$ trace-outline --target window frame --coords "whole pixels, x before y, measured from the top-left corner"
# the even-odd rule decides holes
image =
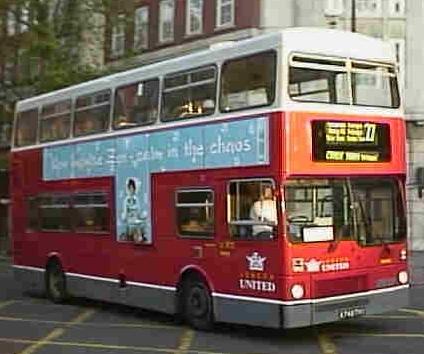
[[[45,104],[40,106],[39,115],[39,128],[38,126],[39,134],[39,143],[46,143],[50,142],[63,140],[68,139],[71,135],[71,129],[73,118],[73,102],[71,98],[65,99]],[[68,116],[68,122],[67,133],[64,137],[54,138],[56,137],[43,139],[43,124],[49,120],[56,120],[63,119],[64,116]],[[56,105],[66,104],[64,103],[68,103],[68,110],[57,112],[52,113],[45,115],[43,113],[43,109],[46,107],[52,107]]]
[[[215,28],[218,30],[223,29],[230,28],[235,26],[235,0],[217,0],[216,3],[216,19]],[[231,8],[231,20],[225,23],[222,23],[222,12],[224,6],[230,6]]]
[[[112,221],[111,200],[108,191],[104,190],[80,191],[68,193],[63,192],[43,193],[26,196],[25,200],[26,210],[25,234],[42,233],[50,234],[53,233],[62,233],[60,234],[70,233],[80,235],[80,234],[111,235],[112,229]],[[107,215],[106,223],[104,226],[108,229],[99,231],[93,230],[85,231],[78,229],[76,224],[77,218],[77,209],[78,207],[75,201],[78,196],[103,196],[105,202],[104,209],[106,209]],[[67,204],[62,206],[51,204],[53,206],[44,209],[67,209],[67,214],[69,221],[69,229],[46,229],[42,227],[42,203],[43,198],[48,198],[52,199],[57,198],[67,198]],[[33,213],[33,215],[30,214],[29,207],[34,204],[30,204],[35,202],[36,209]],[[31,221],[35,221],[35,228],[30,228]]]
[[[37,202],[38,215],[40,220],[38,225],[39,227],[38,232],[47,233],[72,233],[73,231],[72,201],[72,195],[64,193],[43,193],[36,196]],[[41,209],[59,209],[66,210],[68,219],[69,219],[68,224],[69,227],[66,229],[49,229],[43,228],[43,214]],[[52,199],[57,198],[63,198],[67,200],[67,204],[47,204],[47,207],[43,208],[43,204],[40,202],[44,198],[48,198]],[[61,214],[63,218],[63,213],[61,213]]]
[[[186,36],[191,36],[198,35],[203,33],[203,20],[204,4],[204,0],[186,0],[186,23],[185,30]],[[191,19],[192,13],[194,17],[194,11],[192,11],[194,7],[192,5],[194,1],[199,1],[200,6],[200,10],[199,23],[200,23],[199,28],[193,31],[191,29],[192,22]]]
[[[97,234],[102,235],[107,234],[108,236],[111,232],[111,222],[112,218],[111,205],[109,195],[106,191],[80,191],[82,192],[71,193],[71,205],[72,227],[72,232],[79,234]],[[102,208],[106,210],[106,225],[105,223],[106,230],[83,230],[77,227],[76,223],[77,221],[77,211],[79,207],[80,209],[89,207],[91,206],[94,210],[97,208]],[[104,204],[77,204],[75,200],[79,197],[91,197],[93,196],[100,196],[104,198]]]
[[[144,5],[136,8],[134,12],[134,33],[133,44],[134,50],[139,51],[149,48],[149,37],[150,33],[149,29],[150,21],[150,9],[148,5]],[[146,43],[143,43],[142,38],[143,40],[143,33],[145,29],[146,35]]]
[[[220,67],[219,84],[219,91],[217,94],[217,98],[218,104],[216,105],[219,112],[223,114],[240,111],[255,109],[265,107],[269,107],[274,105],[277,99],[277,95],[276,93],[278,85],[277,81],[278,69],[278,53],[276,49],[268,49],[266,50],[252,53],[242,56],[228,59],[223,62]],[[270,53],[274,55],[274,66],[273,79],[271,83],[272,92],[272,99],[269,103],[254,105],[250,105],[244,106],[240,108],[236,108],[225,110],[222,104],[223,98],[223,85],[224,71],[226,64],[231,62],[240,61],[244,59],[249,58],[263,54],[268,54],[266,53]]]
[[[286,90],[288,98],[293,102],[304,104],[321,104],[342,106],[363,107],[375,107],[387,109],[399,109],[401,106],[399,80],[399,75],[397,75],[396,65],[392,63],[375,61],[344,57],[339,57],[305,53],[297,52],[291,52],[288,64],[288,76]],[[292,68],[297,68],[309,70],[324,70],[332,72],[347,73],[349,103],[343,103],[318,101],[297,100],[293,98],[293,94],[290,91],[290,73]],[[355,83],[354,74],[362,74],[376,75],[377,81],[388,80],[387,84],[390,88],[389,92],[390,96],[391,105],[361,104],[356,103],[357,99],[355,93],[358,87],[361,88],[361,86]],[[383,75],[377,75],[377,69],[375,74],[370,70],[354,67],[368,64],[368,66],[387,68],[388,72]],[[333,62],[338,64],[331,65],[319,62]]]
[[[203,187],[178,188],[174,190],[174,209],[176,233],[180,238],[187,239],[214,239],[216,236],[216,210],[215,212],[216,200],[214,188],[205,186]],[[181,231],[179,223],[178,214],[178,208],[184,208],[184,207],[188,208],[190,207],[207,208],[211,208],[213,216],[212,224],[213,230],[209,233],[204,232],[204,235],[184,235]],[[212,197],[212,203],[178,203],[178,197],[180,193],[189,193],[193,191],[194,193],[201,192],[210,193]]]
[[[103,88],[103,89],[96,91],[82,94],[74,98],[73,107],[72,132],[72,137],[76,138],[88,136],[105,133],[110,131],[111,121],[112,108],[113,104],[113,92],[111,88]],[[107,117],[107,123],[105,128],[101,130],[99,129],[81,133],[76,133],[77,121],[77,117],[78,113],[100,108],[104,106],[109,106]],[[87,105],[82,107],[78,107],[78,100],[99,95],[101,93],[108,93],[109,97],[109,100],[104,102]]]
[[[158,20],[159,26],[159,31],[158,35],[159,43],[161,44],[173,42],[175,38],[175,25],[176,5],[175,0],[160,0],[159,3],[159,16]],[[164,17],[166,13],[166,8],[167,4],[172,5],[172,19],[169,21],[169,20],[164,18]],[[170,22],[170,26],[171,30],[169,37],[164,37],[164,27],[163,29],[164,24],[168,21]]]
[[[157,123],[160,117],[161,105],[162,89],[163,85],[161,83],[161,79],[158,75],[157,77],[151,77],[153,78],[144,79],[130,83],[115,87],[113,93],[112,91],[113,97],[113,108],[111,109],[112,119],[112,130],[116,131],[151,125]],[[157,101],[156,107],[157,111],[155,119],[151,121],[126,127],[117,127],[116,122],[116,115],[117,99],[118,91],[122,89],[128,88],[134,85],[144,84],[147,82],[151,82],[156,80],[157,84]]]
[[[269,225],[265,223],[260,223],[248,220],[231,221],[231,198],[230,187],[232,183],[249,183],[257,181],[260,182],[266,182],[271,183],[273,191],[277,191],[277,184],[274,178],[270,177],[256,177],[252,178],[241,178],[231,179],[227,181],[226,186],[226,215],[227,231],[229,236],[232,240],[243,241],[266,241],[268,242],[277,240],[279,237],[279,230],[281,222],[280,221],[281,217],[279,208],[280,202],[274,193],[277,222],[274,226],[275,230],[272,237],[263,239],[264,238],[259,238],[252,235],[244,238],[240,236],[236,237],[232,235],[231,228],[232,225],[248,226],[259,225]]]
[[[126,31],[125,14],[118,14],[116,18],[116,22],[112,25],[110,37],[110,56],[113,58],[117,58],[122,57],[125,53],[125,37]],[[122,44],[122,48],[118,48],[118,44]]]
[[[196,67],[181,71],[168,73],[162,76],[162,83],[160,91],[160,110],[159,117],[160,121],[165,123],[170,122],[192,119],[209,116],[216,114],[218,103],[217,90],[218,86],[219,70],[216,64],[207,64],[200,67]],[[165,95],[168,93],[175,92],[180,90],[184,90],[201,86],[207,85],[209,84],[214,84],[214,107],[212,113],[193,114],[192,116],[182,117],[178,116],[168,118],[170,117],[165,116]],[[191,82],[191,81],[182,85],[173,85],[172,87],[166,88],[166,80],[172,78],[184,75],[190,76],[199,72],[205,71],[212,69],[214,74],[213,78],[208,79],[199,81]]]
[[[40,108],[38,107],[34,107],[36,108],[32,108],[20,111],[17,111],[14,125],[15,125],[14,129],[13,146],[18,148],[32,146],[38,144],[39,140],[39,128],[40,112]],[[20,124],[20,120],[21,120],[20,116],[21,114],[30,112],[34,111],[35,115],[34,122],[34,132],[35,132],[33,141],[24,144],[18,143],[20,142],[18,137],[20,129],[19,130]]]

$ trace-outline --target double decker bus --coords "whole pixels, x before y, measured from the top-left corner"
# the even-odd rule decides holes
[[[405,208],[405,132],[394,56],[390,44],[358,34],[324,29],[289,29],[237,42],[216,45],[206,50],[123,72],[18,102],[11,162],[13,265],[16,277],[30,290],[45,291],[54,302],[62,302],[69,294],[182,315],[194,328],[208,329],[214,321],[282,328],[301,327],[397,309],[408,304],[408,284]]]

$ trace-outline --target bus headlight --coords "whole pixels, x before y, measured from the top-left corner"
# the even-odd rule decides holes
[[[301,299],[304,295],[304,289],[302,285],[298,284],[294,284],[291,288],[291,294],[294,299]]]
[[[405,271],[400,271],[398,274],[398,280],[400,284],[407,284],[408,282],[408,273]]]

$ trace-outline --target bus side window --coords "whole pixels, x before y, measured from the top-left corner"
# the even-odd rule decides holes
[[[25,111],[18,112],[17,117],[17,121],[14,141],[14,145],[19,147],[31,145],[36,143],[37,133],[37,129],[38,109],[34,109]]]
[[[210,115],[214,113],[216,100],[216,69],[213,65],[185,72],[172,74],[165,76],[164,81],[164,85],[162,101],[161,121],[171,121]]]
[[[110,101],[111,95],[110,90],[105,90],[97,92],[91,94],[78,97],[76,101],[74,124],[74,136],[80,136],[98,133],[106,131],[109,127],[110,107]]]
[[[64,139],[69,137],[70,131],[71,107],[71,100],[65,100],[52,104],[46,105],[42,107],[41,115],[40,130],[40,141],[44,142]]]
[[[116,89],[113,125],[114,129],[122,129],[154,123],[156,121],[158,112],[159,92],[159,79],[146,80],[148,81],[139,82]]]
[[[274,190],[274,184],[272,180],[268,179],[248,180],[238,180],[229,182],[227,200],[228,204],[227,209],[228,214],[227,217],[231,237],[236,239],[267,240],[275,238],[275,229],[278,222],[277,217],[277,209]]]
[[[274,102],[275,96],[276,64],[276,53],[273,51],[269,51],[246,57],[228,61],[224,63],[222,70],[221,82],[220,105],[221,112],[226,112],[270,105]]]
[[[188,190],[182,190],[176,191],[176,215],[178,234],[181,236],[205,238],[211,238],[214,234],[214,195],[212,190],[206,189],[192,189]]]

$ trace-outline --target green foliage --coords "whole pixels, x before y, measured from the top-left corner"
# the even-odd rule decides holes
[[[96,77],[101,74],[99,68],[82,57],[83,47],[86,43],[87,36],[96,31],[104,31],[104,22],[92,20],[106,15],[112,0],[0,0],[0,16],[4,19],[2,23],[7,23],[8,16],[14,17],[16,21],[15,34],[0,33],[0,54],[5,62],[11,67],[18,65],[17,75],[0,86],[0,91],[9,90],[13,91],[17,99],[30,94],[38,94],[63,87]]]

